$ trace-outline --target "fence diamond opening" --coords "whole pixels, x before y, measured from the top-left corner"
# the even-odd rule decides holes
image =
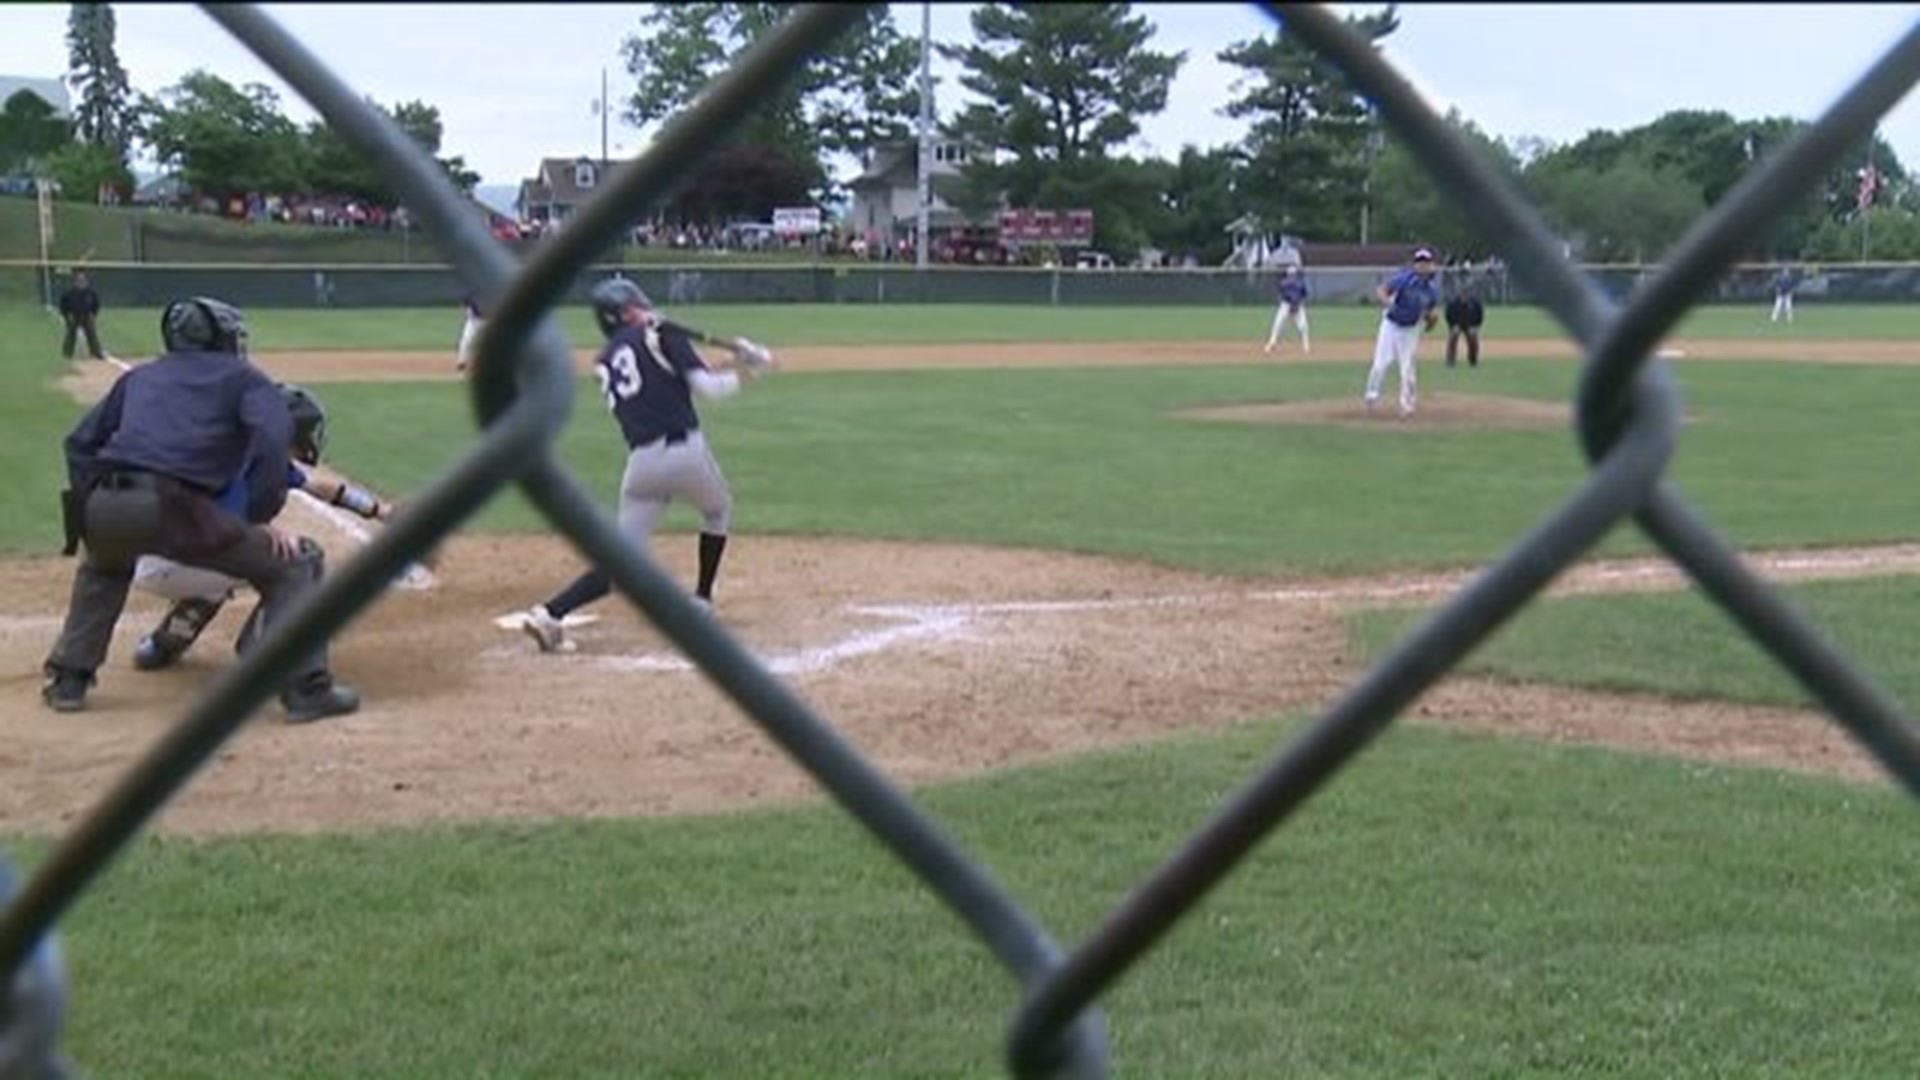
[[[440,170],[398,129],[261,11],[245,5],[202,4],[207,14],[253,51],[389,178],[466,285],[492,310],[471,385],[480,434],[473,446],[242,662],[227,671],[61,841],[18,891],[0,864],[0,989],[0,1079],[64,1075],[57,1046],[65,992],[53,928],[85,888],[278,685],[281,673],[312,644],[338,632],[398,575],[512,482],[681,650],[958,916],[1019,982],[1025,997],[1010,1019],[1007,1066],[1017,1078],[1106,1076],[1105,1020],[1094,1003],[1253,848],[1385,730],[1400,713],[1618,524],[1631,519],[1913,794],[1920,795],[1920,731],[1891,697],[1758,577],[1664,474],[1677,446],[1681,411],[1674,376],[1650,351],[1731,263],[1744,241],[1804,195],[1844,149],[1859,142],[1920,77],[1920,24],[1900,39],[1820,119],[1748,176],[1678,241],[1658,274],[1621,305],[1564,259],[1532,205],[1443,123],[1375,49],[1320,6],[1261,5],[1369,98],[1476,228],[1587,352],[1575,403],[1576,435],[1593,468],[1586,480],[1329,706],[1068,952],[989,873],[718,623],[703,618],[664,571],[626,541],[552,452],[574,397],[569,351],[550,314],[604,245],[664,195],[674,180],[812,54],[864,15],[867,5],[798,4],[788,19],[661,131],[649,150],[618,174],[559,238],[520,268],[468,214]]]

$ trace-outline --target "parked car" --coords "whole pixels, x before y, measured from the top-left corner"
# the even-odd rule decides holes
[[[1109,270],[1114,269],[1114,262],[1108,254],[1099,251],[1085,250],[1078,254],[1075,265],[1079,269]]]

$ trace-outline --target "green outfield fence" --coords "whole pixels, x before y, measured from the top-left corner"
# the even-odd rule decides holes
[[[209,3],[203,9],[293,86],[361,153],[376,161],[457,268],[457,280],[497,313],[488,323],[471,387],[481,432],[469,450],[238,665],[222,673],[175,726],[37,865],[0,916],[0,1077],[56,1075],[64,984],[55,941],[55,924],[111,859],[277,687],[282,673],[313,644],[338,631],[403,571],[509,483],[514,482],[663,632],[972,930],[1019,984],[1007,1031],[1006,1066],[1015,1077],[1104,1077],[1108,1069],[1106,1022],[1095,1004],[1255,846],[1385,731],[1401,712],[1617,525],[1631,519],[1913,793],[1920,794],[1920,733],[1901,707],[1744,565],[1665,474],[1678,440],[1681,414],[1673,372],[1650,351],[1698,299],[1712,295],[1743,244],[1798,199],[1920,79],[1920,26],[1907,32],[1820,120],[1774,154],[1701,218],[1623,302],[1563,258],[1534,208],[1441,121],[1378,53],[1323,6],[1290,5],[1265,8],[1366,95],[1522,282],[1587,350],[1577,393],[1575,431],[1592,473],[1375,666],[1340,695],[1073,947],[1065,950],[996,878],[719,624],[703,616],[669,576],[621,535],[553,452],[575,396],[569,350],[550,313],[576,295],[601,244],[647,211],[675,179],[803,60],[862,15],[862,5],[800,5],[612,181],[557,240],[520,264],[467,214],[437,166],[383,116],[255,7]]]
[[[589,267],[570,283],[563,302],[583,304],[594,281],[617,273],[627,276],[663,304],[789,303],[820,304],[946,303],[1075,306],[1126,305],[1266,306],[1274,302],[1274,269],[1113,269],[976,268],[823,262],[728,267],[711,264]],[[340,308],[457,306],[469,290],[459,270],[443,265],[268,263],[227,264],[88,261],[84,267],[108,306],[158,308],[180,295],[219,295],[244,308]],[[1801,303],[1907,303],[1920,301],[1920,266],[1909,264],[1847,264],[1805,272],[1796,297]],[[1324,305],[1372,304],[1372,289],[1397,267],[1306,267],[1305,272],[1315,302]],[[1776,265],[1748,265],[1725,270],[1699,298],[1702,303],[1764,303],[1771,300]],[[50,306],[71,265],[57,262],[46,275],[40,262],[0,262],[0,295],[33,296]],[[1619,304],[1658,275],[1659,267],[1597,266],[1582,268],[1591,283]],[[1473,274],[1482,296],[1493,303],[1538,304],[1533,290],[1511,273]]]

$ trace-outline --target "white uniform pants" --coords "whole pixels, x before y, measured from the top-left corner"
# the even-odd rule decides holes
[[[473,361],[473,351],[483,324],[483,320],[468,315],[464,322],[457,348],[457,370],[465,371]]]
[[[1790,324],[1793,320],[1793,301],[1791,293],[1778,293],[1773,306],[1770,322],[1780,322],[1783,318]]]
[[[1283,332],[1287,316],[1291,311],[1301,342],[1303,352],[1310,352],[1309,326],[1305,304],[1293,308],[1283,302],[1278,307],[1274,316],[1266,346],[1269,352],[1277,345]]]
[[[1365,401],[1370,405],[1378,401],[1385,375],[1389,367],[1397,364],[1399,371],[1399,407],[1403,414],[1413,413],[1417,402],[1417,383],[1415,369],[1415,351],[1420,335],[1420,324],[1402,328],[1383,317],[1380,324],[1373,361],[1366,382]]]

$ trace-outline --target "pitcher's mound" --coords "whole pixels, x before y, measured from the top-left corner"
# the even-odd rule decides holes
[[[1567,428],[1571,422],[1571,409],[1567,403],[1467,394],[1435,394],[1422,397],[1415,414],[1402,420],[1395,400],[1384,397],[1370,413],[1359,397],[1287,402],[1251,403],[1183,410],[1182,418],[1228,422],[1382,427],[1404,430],[1430,430],[1436,428],[1477,430]]]

